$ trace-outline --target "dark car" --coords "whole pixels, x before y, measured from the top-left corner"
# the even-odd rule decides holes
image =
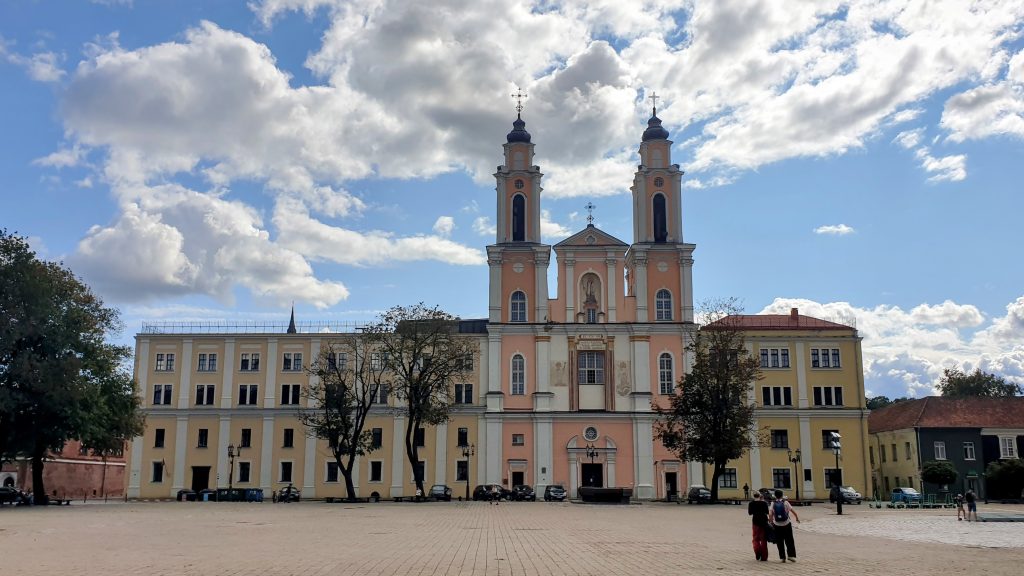
[[[196,492],[192,490],[188,489],[182,489],[177,492],[176,497],[177,501],[196,501]]]
[[[850,486],[840,486],[839,490],[842,498],[843,503],[852,504],[860,504],[862,500],[862,495]],[[832,492],[830,490],[830,503],[835,503],[836,499]]]
[[[711,503],[711,494],[710,490],[703,486],[691,486],[687,495],[687,504],[700,503]]]
[[[435,484],[428,490],[428,498],[434,499],[440,501],[451,501],[452,497],[452,490],[449,486],[441,484]]]
[[[16,488],[4,486],[6,487],[0,487],[0,504],[7,503],[15,504],[19,502],[21,498],[20,492]]]
[[[536,501],[536,494],[532,487],[525,485],[515,485],[512,490],[512,499],[518,501]]]
[[[512,498],[512,492],[506,489],[502,486],[498,484],[477,485],[473,492],[472,499],[476,501],[480,500],[489,501],[496,499],[494,498],[507,500]]]
[[[766,502],[773,502],[775,499],[775,489],[767,488],[761,488],[757,491],[762,494],[763,498]]]
[[[278,491],[277,502],[299,502],[301,497],[300,490],[291,485],[290,485]]]
[[[545,487],[544,500],[547,501],[563,501],[567,498],[567,493],[565,489],[562,485],[549,485]]]

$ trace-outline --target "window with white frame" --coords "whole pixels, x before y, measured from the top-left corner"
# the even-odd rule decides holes
[[[792,388],[788,386],[764,386],[762,389],[762,401],[764,406],[792,406]]]
[[[332,352],[327,353],[327,359],[328,369],[335,371],[339,371],[343,372],[347,370],[347,353],[343,352],[340,353]]]
[[[789,468],[773,468],[772,470],[773,488],[778,489],[791,489],[791,476]]]
[[[467,383],[465,384],[455,384],[455,395],[454,402],[457,404],[473,404],[473,384]]]
[[[972,461],[976,460],[975,449],[974,442],[963,442],[963,454],[964,460],[968,461]]]
[[[469,433],[468,428],[464,427],[459,427],[457,430],[457,446],[465,447],[469,445]]]
[[[456,462],[457,466],[456,473],[456,482],[468,482],[469,476],[469,465],[468,461],[464,460],[460,460]]]
[[[946,453],[946,447],[944,441],[935,441],[934,444],[934,456],[935,460],[947,460]]]
[[[258,385],[254,384],[241,384],[239,387],[239,392],[238,405],[248,405],[252,406],[258,404]]]
[[[525,395],[525,361],[522,355],[516,353],[511,360],[511,395]]]
[[[251,462],[239,462],[239,469],[238,482],[243,484],[250,482]]]
[[[298,405],[300,402],[300,395],[301,385],[297,384],[283,384],[281,387],[281,405]]]
[[[303,363],[303,353],[283,352],[282,371],[301,371]]]
[[[788,348],[760,348],[760,368],[790,368],[790,357]]]
[[[214,405],[215,401],[215,385],[211,384],[200,384],[196,386],[196,394],[195,401],[196,405]]]
[[[386,364],[386,357],[384,353],[378,352],[372,352],[370,359],[370,366],[371,370],[379,371],[383,369]]]
[[[840,386],[816,386],[813,388],[814,406],[843,406],[843,388]]]
[[[282,448],[294,448],[294,428],[286,428],[283,431]]]
[[[238,448],[250,448],[252,440],[252,428],[243,428],[241,431],[241,440]]]
[[[381,448],[383,443],[383,428],[372,428],[371,433],[371,444],[372,448],[377,449]]]
[[[151,483],[162,483],[164,474],[164,462],[162,461],[152,462],[152,470]]]
[[[605,358],[603,352],[591,351],[582,351],[578,353],[578,384],[604,384],[604,374]]]
[[[380,404],[387,405],[389,398],[389,389],[387,383],[380,383],[377,387],[375,392],[372,396],[372,403],[376,404]]]
[[[811,362],[812,368],[841,368],[840,357],[840,350],[837,348],[811,348]]]
[[[239,371],[244,371],[248,372],[253,371],[259,371],[260,367],[260,353],[241,353],[240,358],[240,364]]]
[[[656,302],[656,321],[672,321],[672,300],[671,293],[666,289],[661,289],[657,291],[655,300]]]
[[[154,385],[153,404],[156,405],[170,405],[172,400],[172,395],[173,385],[169,384],[159,384]]]
[[[527,322],[527,302],[525,293],[521,291],[514,291],[511,296],[510,317],[510,322]]]
[[[789,449],[788,434],[788,430],[771,430],[771,448],[782,449]]]
[[[337,483],[339,480],[339,470],[337,462],[332,462],[328,461],[330,462],[326,462],[326,467],[325,482],[330,483]]]
[[[1017,458],[1015,442],[1016,438],[1013,436],[999,436],[1000,448],[1000,457],[1003,459],[1010,459]]]
[[[175,355],[174,353],[156,353],[156,360],[154,370],[160,372],[169,372],[174,371]]]
[[[722,474],[719,478],[719,488],[738,488],[737,468],[725,468]]]
[[[208,429],[202,428],[198,430],[197,444],[197,448],[208,448],[209,433]]]
[[[217,369],[217,353],[198,353],[197,371],[202,372],[215,372]]]
[[[517,434],[513,433],[512,436],[512,446],[525,446],[525,434]]]
[[[673,371],[673,362],[670,353],[662,353],[659,357],[659,393],[665,395],[672,394],[674,386]]]
[[[279,464],[279,482],[292,482],[292,461],[281,461]]]
[[[370,464],[369,482],[378,483],[382,482],[382,471],[383,465],[382,461],[371,461]]]

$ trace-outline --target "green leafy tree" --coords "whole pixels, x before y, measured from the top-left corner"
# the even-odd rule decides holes
[[[7,460],[18,457],[30,458],[32,466],[32,486],[38,502],[47,501],[42,469],[49,453],[60,451],[68,440],[77,439],[101,452],[115,449],[143,429],[134,383],[123,367],[131,350],[106,343],[107,336],[120,328],[117,311],[108,307],[62,264],[39,260],[23,238],[9,234],[0,230],[0,458]]]
[[[403,403],[406,426],[404,441],[407,459],[414,473],[417,489],[425,494],[422,468],[419,464],[418,446],[415,438],[417,429],[448,422],[454,400],[451,387],[453,382],[467,377],[468,359],[475,358],[478,345],[474,338],[459,334],[459,319],[436,307],[430,308],[421,303],[413,306],[396,306],[384,312],[374,324],[364,327],[363,335],[379,362],[386,368],[382,383],[394,392],[396,399]]]
[[[307,430],[307,434],[327,441],[336,464],[345,481],[348,498],[353,501],[357,497],[353,477],[354,466],[358,457],[371,453],[375,450],[371,431],[366,430],[365,425],[374,401],[382,384],[384,365],[370,362],[371,352],[366,343],[354,336],[339,342],[330,342],[319,354],[308,370],[315,378],[304,389],[304,395],[314,400],[314,406],[300,411],[299,418]]]
[[[704,304],[703,319],[705,323],[688,349],[694,358],[692,370],[681,379],[671,397],[668,409],[655,405],[658,417],[655,427],[655,437],[682,460],[695,461],[714,466],[710,488],[713,500],[718,500],[718,481],[729,461],[739,458],[751,448],[764,442],[764,437],[755,424],[755,404],[748,400],[749,389],[761,377],[760,362],[746,351],[744,333],[739,323],[741,311],[735,298]]]
[[[881,395],[869,398],[865,398],[866,406],[869,410],[876,410],[901,402],[909,400],[907,397],[899,397],[894,399],[890,399],[886,396]]]
[[[941,396],[958,398],[967,397],[1010,397],[1023,394],[1022,387],[1016,383],[1008,382],[1001,377],[977,369],[968,375],[956,368],[946,368],[938,385]]]
[[[989,463],[986,469],[986,486],[989,497],[998,498],[1024,498],[1024,461],[1017,459],[1009,459]]]
[[[955,482],[958,476],[956,468],[948,461],[939,461],[933,460],[924,462],[922,466],[921,478],[926,482],[942,486],[946,486]]]

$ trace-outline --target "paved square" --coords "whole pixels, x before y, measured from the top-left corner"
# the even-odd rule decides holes
[[[799,562],[793,564],[773,562],[755,562],[749,540],[750,523],[744,506],[694,506],[654,503],[627,506],[542,503],[448,503],[347,505],[306,502],[297,504],[175,503],[86,504],[38,509],[3,507],[0,511],[0,558],[6,573],[22,575],[294,575],[610,575],[747,574],[751,573],[948,575],[953,574],[1020,575],[1024,564],[1024,523],[957,523],[954,511],[904,511],[870,510],[865,506],[847,506],[843,517],[834,516],[831,507],[819,505],[799,510],[803,522],[795,532]]]

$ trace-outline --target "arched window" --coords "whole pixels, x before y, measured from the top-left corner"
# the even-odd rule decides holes
[[[659,357],[659,393],[665,395],[672,394],[674,386],[672,359],[671,355],[667,353],[662,353]]]
[[[653,199],[653,209],[654,241],[658,243],[666,242],[667,238],[666,200],[664,194],[656,194]]]
[[[510,316],[510,322],[527,322],[527,301],[525,293],[521,291],[514,291],[511,297]]]
[[[525,241],[525,196],[518,194],[513,197],[512,204],[512,225],[513,241]]]
[[[512,357],[510,381],[511,383],[511,395],[525,395],[525,361],[522,355],[517,354]]]
[[[665,289],[660,289],[656,294],[656,321],[672,321],[672,298],[670,292]]]

